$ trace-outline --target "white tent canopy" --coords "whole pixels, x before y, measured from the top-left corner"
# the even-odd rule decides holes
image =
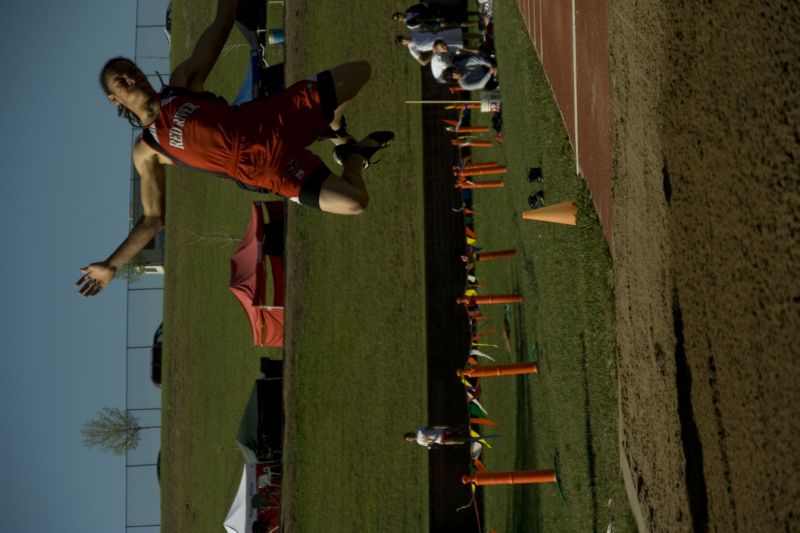
[[[251,496],[256,493],[256,464],[245,464],[243,467],[242,478],[233,503],[224,522],[224,527],[228,533],[250,533],[252,524],[256,519],[257,511],[251,507]]]
[[[270,533],[274,533],[280,530],[281,467],[280,461],[271,461],[253,464],[247,464],[243,466],[242,477],[235,497],[224,523],[225,528],[227,533],[250,533],[257,521],[263,529],[265,526]]]

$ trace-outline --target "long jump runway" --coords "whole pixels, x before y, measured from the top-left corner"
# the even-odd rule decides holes
[[[561,112],[576,158],[576,172],[584,177],[590,190],[608,245],[612,247],[612,151],[611,102],[608,45],[608,6],[606,0],[516,0]]]

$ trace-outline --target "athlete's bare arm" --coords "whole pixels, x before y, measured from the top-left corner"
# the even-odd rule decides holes
[[[196,91],[201,91],[206,80],[217,60],[233,26],[236,12],[237,0],[219,0],[214,21],[201,35],[190,57],[176,67],[170,77],[170,86],[181,87]]]
[[[165,201],[165,172],[159,154],[149,147],[140,139],[133,148],[133,161],[141,180],[141,198],[143,209],[143,214],[126,238],[114,252],[104,261],[91,264],[80,270],[83,274],[76,284],[81,295],[88,297],[96,295],[112,281],[117,270],[139,253],[155,236],[164,225]]]

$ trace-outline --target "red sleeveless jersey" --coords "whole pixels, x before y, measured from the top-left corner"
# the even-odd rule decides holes
[[[161,110],[156,120],[145,129],[150,135],[144,135],[145,141],[152,145],[154,139],[158,146],[151,146],[180,163],[190,167],[220,175],[235,177],[235,171],[237,144],[237,108],[229,106],[225,100],[210,93],[195,93],[169,87],[165,87],[160,93],[161,103]]]
[[[297,82],[283,92],[270,97],[246,103],[240,107],[228,105],[224,99],[207,92],[197,93],[178,88],[166,87],[160,93],[161,109],[157,119],[144,129],[143,140],[150,146],[179,164],[233,179],[251,187],[266,189],[290,198],[297,196],[299,189],[316,167],[322,164],[321,160],[303,148],[314,142],[327,127],[329,121],[322,108],[315,82]]]

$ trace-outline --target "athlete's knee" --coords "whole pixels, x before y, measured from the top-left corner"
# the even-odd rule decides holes
[[[324,202],[320,202],[320,210],[327,212],[342,215],[352,216],[361,214],[365,211],[368,204],[368,199],[365,197],[361,198],[351,197],[343,197],[337,199],[334,201]]]
[[[366,209],[369,203],[369,198],[365,191],[362,193],[350,198],[347,200],[345,208],[350,215],[358,215],[363,213]]]

